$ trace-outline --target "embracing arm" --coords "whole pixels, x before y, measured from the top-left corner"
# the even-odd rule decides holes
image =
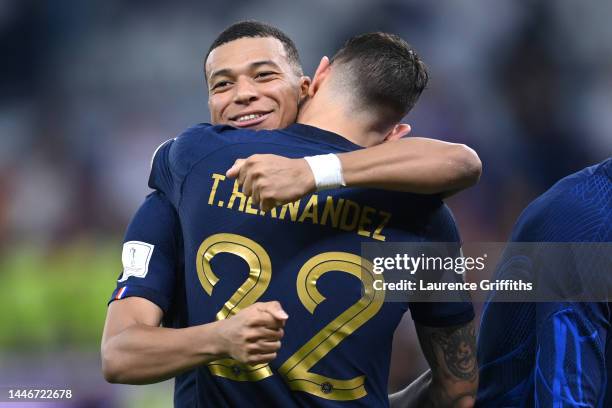
[[[464,145],[417,137],[411,137],[394,141],[386,142],[369,148],[352,152],[338,154],[342,164],[343,174],[347,186],[362,187],[369,187],[423,194],[445,193],[449,195],[469,187],[477,183],[481,173],[481,162],[475,151]]]
[[[106,380],[113,383],[146,384],[165,380],[196,366],[213,360],[222,356],[221,347],[214,333],[217,322],[201,326],[179,329],[160,327],[162,311],[157,305],[143,298],[131,297],[110,303],[103,334],[101,349],[103,374]]]
[[[467,146],[423,138],[412,137],[388,142],[365,149],[338,154],[342,167],[343,176],[347,187],[368,187],[424,194],[434,194],[438,193],[448,196],[477,183],[481,173],[481,163],[477,154]],[[260,208],[267,210],[275,206],[294,201],[316,190],[314,177],[310,167],[305,159],[291,159],[276,155],[258,154],[245,159],[239,159],[227,172],[228,177],[237,178],[247,196],[252,196],[254,202],[260,203]]]
[[[105,379],[111,383],[145,384],[162,381],[195,367],[223,357],[231,357],[243,363],[256,364],[272,361],[280,347],[286,315],[278,302],[255,303],[227,319],[197,326],[179,329],[159,327],[163,312],[155,304],[143,298],[131,297],[110,303],[101,344],[102,368]]]
[[[110,382],[140,384],[161,381],[213,358],[221,353],[221,348],[212,332],[216,324],[184,329],[162,328],[160,324],[165,310],[172,314],[177,273],[182,273],[181,255],[182,237],[178,216],[169,200],[162,194],[155,192],[148,196],[133,216],[125,234],[122,256],[124,270],[118,282],[108,309],[101,345],[102,369],[105,378]],[[143,265],[145,247],[150,261]]]

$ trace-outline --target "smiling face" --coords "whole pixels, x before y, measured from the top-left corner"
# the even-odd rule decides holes
[[[254,129],[273,129],[286,127],[296,121],[299,100],[306,95],[309,78],[297,76],[296,69],[290,63],[282,43],[274,37],[256,37],[254,38],[241,38],[224,44],[216,48],[209,54],[205,66],[209,92],[209,106],[212,124],[228,124],[235,127]]]

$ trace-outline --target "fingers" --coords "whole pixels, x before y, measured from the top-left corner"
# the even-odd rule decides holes
[[[276,353],[280,349],[284,332],[283,328],[288,316],[278,301],[260,302],[251,305],[225,320],[227,324],[223,327],[229,327],[229,355],[239,361],[249,364],[257,364],[271,361],[276,357]]]
[[[266,312],[275,318],[273,319],[285,321],[289,317],[287,313],[283,310],[281,304],[277,301],[269,301],[271,302],[260,303],[259,310]]]
[[[271,341],[261,341],[257,343],[257,346],[258,354],[264,354],[275,353],[279,350],[281,346],[281,342],[279,341],[269,342]]]
[[[246,326],[253,328],[265,327],[273,330],[277,330],[283,328],[288,317],[278,302],[266,302],[264,303],[256,303],[250,307],[254,307],[254,309],[250,314],[249,318],[246,322]]]
[[[268,211],[277,206],[278,205],[283,204],[277,201],[278,195],[275,188],[271,184],[269,180],[264,180],[260,179],[254,183],[253,182],[252,191],[253,203],[258,203],[259,207],[262,211]]]
[[[266,155],[256,154],[244,159],[237,159],[232,166],[226,173],[228,177],[236,179],[240,187],[243,194],[247,197],[251,197],[251,202],[260,209],[264,211],[268,211],[277,206],[285,203],[285,201],[279,201],[279,192],[276,187],[279,176],[281,185],[292,183],[291,179],[287,180],[289,174],[286,161],[290,159],[288,159],[272,155]]]
[[[251,327],[265,327],[269,329],[276,330],[284,328],[286,319],[279,319],[275,318],[272,314],[266,312],[262,312],[259,314],[250,321],[248,325]]]
[[[253,183],[250,187],[250,192],[252,196],[252,202],[258,204],[256,205],[260,205],[260,190],[256,184],[257,183]]]
[[[284,330],[281,328],[272,329],[268,327],[262,326],[248,328],[245,334],[245,341],[249,343],[268,342],[274,342],[279,341],[283,338],[284,334]]]
[[[277,206],[278,204],[275,199],[270,199],[266,198],[262,199],[260,196],[260,209],[263,211],[268,211]]]
[[[276,358],[276,354],[281,347],[282,343],[281,341],[284,335],[284,330],[280,328],[273,329],[265,326],[257,326],[246,330],[248,330],[244,345],[245,359],[243,362],[250,364],[255,364],[266,363]],[[274,320],[270,314],[266,312],[258,312],[265,316],[265,319]]]
[[[252,342],[264,341],[273,342],[281,340],[284,336],[284,328],[275,329],[271,329],[266,327],[258,327],[252,338]]]
[[[247,363],[253,365],[267,363],[275,359],[277,355],[277,353],[270,353],[266,354],[257,354],[249,356],[247,360]]]
[[[232,178],[236,178],[239,174],[245,162],[245,159],[240,159],[239,157],[234,163],[231,168],[227,170],[226,175],[227,177]]]
[[[244,363],[251,364],[257,364],[271,361],[276,358],[276,354],[281,347],[281,341],[260,341],[258,342],[250,343],[244,347],[244,353],[238,360]]]
[[[259,174],[253,168],[254,164],[258,159],[258,155],[254,155],[246,159],[242,159],[242,162],[240,164],[240,170],[237,178],[239,186],[243,187],[242,188],[242,192],[248,197],[252,196],[254,188],[254,183],[257,178]],[[256,201],[253,198],[253,202],[257,203],[260,201]]]
[[[242,192],[249,198],[252,194],[253,174],[249,172],[245,172],[243,169],[240,174],[238,180],[239,185],[242,187]]]

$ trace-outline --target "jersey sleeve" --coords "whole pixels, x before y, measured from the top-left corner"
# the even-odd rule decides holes
[[[177,185],[180,181],[178,176],[172,167],[171,155],[171,151],[176,139],[171,139],[161,144],[155,151],[151,161],[151,170],[148,183],[149,187],[163,193],[176,208],[178,204],[179,197],[177,193],[180,189]]]
[[[202,123],[189,128],[178,136],[163,143],[155,150],[151,162],[151,170],[148,182],[149,187],[163,193],[175,208],[179,208],[181,197],[181,189],[183,182],[194,166],[212,152],[227,145],[226,139],[231,137],[235,129],[228,126],[213,126],[206,123]]]
[[[423,326],[434,327],[444,327],[464,325],[472,321],[475,316],[473,305],[467,292],[454,292],[447,296],[450,301],[440,302],[410,302],[409,306],[412,318],[417,323]],[[447,243],[444,247],[442,256],[460,256],[461,240],[453,214],[446,205],[442,205],[437,213],[432,219],[429,225],[428,240],[432,242]],[[463,275],[451,271],[441,275],[440,280],[447,282],[463,282]]]
[[[156,304],[166,313],[172,304],[176,284],[181,267],[180,259],[182,248],[182,236],[177,214],[171,204],[164,195],[158,192],[154,192],[147,197],[130,222],[125,235],[122,253],[123,270],[118,280],[109,302],[133,296],[145,298]]]
[[[602,294],[609,286],[610,257],[603,253],[594,242],[609,239],[603,233],[602,222],[593,221],[601,219],[596,207],[589,201],[582,201],[574,193],[578,186],[564,191],[548,200],[538,201],[525,212],[513,237],[518,242],[543,241],[549,246],[544,260],[534,256],[534,272],[539,286],[543,286],[547,296],[560,301],[535,303],[535,334],[534,395],[535,403],[540,406],[602,406],[608,385],[606,355],[610,324],[610,312],[609,303]],[[598,301],[580,302],[562,300],[571,299],[573,295]]]

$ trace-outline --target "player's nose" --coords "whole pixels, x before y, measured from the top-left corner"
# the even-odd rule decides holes
[[[252,81],[247,78],[241,77],[237,81],[234,87],[234,102],[240,104],[248,104],[258,99],[259,93],[256,86]]]

